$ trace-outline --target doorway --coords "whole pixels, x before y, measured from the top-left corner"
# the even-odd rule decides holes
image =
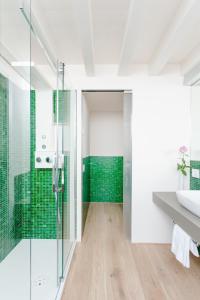
[[[98,91],[84,90],[81,95],[82,105],[82,234],[84,230],[90,205],[97,206],[102,204],[109,204],[110,206],[117,205],[123,210],[123,221],[124,233],[129,241],[131,238],[131,213],[132,191],[132,136],[131,132],[132,112],[132,92],[121,90],[96,90]]]

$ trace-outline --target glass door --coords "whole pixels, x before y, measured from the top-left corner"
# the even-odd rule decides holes
[[[30,272],[31,268],[30,263],[31,252],[30,231],[30,224],[31,184],[30,175],[31,171],[30,156],[30,48],[30,26],[27,25],[22,13],[23,7],[19,7],[19,1],[5,0],[0,0],[0,299],[5,300],[10,300],[15,299],[26,300],[30,300]],[[30,0],[24,0],[22,4],[30,7]],[[26,12],[30,17],[30,9]]]
[[[56,163],[54,172],[55,184],[55,197],[57,205],[57,236],[58,270],[58,282],[63,278],[68,261],[69,256],[75,240],[75,213],[76,191],[76,113],[76,91],[66,88],[65,90],[65,71],[63,63],[58,63],[58,79],[56,95],[56,160],[55,158]]]
[[[56,111],[55,115],[56,133],[55,140],[56,138],[56,147],[55,160],[55,164],[53,172],[53,181],[54,179],[53,188],[54,194],[55,196],[57,220],[57,279],[59,284],[63,277],[63,220],[64,216],[63,211],[63,199],[65,183],[64,172],[64,165],[63,142],[63,120],[62,120],[64,113],[64,63],[57,61],[57,79],[56,102]]]
[[[72,89],[66,89],[64,92],[64,107],[65,114],[63,117],[63,140],[62,147],[63,145],[64,165],[64,182],[63,205],[63,271],[65,272],[67,266],[69,261],[70,254],[73,248],[73,246],[76,236],[75,226],[76,216],[76,121],[77,123],[76,114],[76,91]]]
[[[63,224],[62,207],[63,164],[62,155],[62,128],[59,118],[59,112],[64,80],[64,72],[63,65],[58,62],[51,54],[51,50],[42,35],[42,30],[32,12],[31,23],[32,27],[31,42],[31,59],[33,63],[31,69],[31,83],[32,87],[31,102],[31,159],[32,163],[31,168],[32,195],[31,208],[31,242],[32,246],[31,257],[31,276],[32,300],[55,300],[58,292],[63,274],[62,264],[62,228]]]
[[[31,82],[32,86],[31,107],[31,155],[32,167],[31,174],[32,190],[31,213],[31,229],[32,247],[31,256],[32,266],[31,270],[32,282],[32,300],[55,300],[63,277],[69,254],[75,238],[75,234],[71,232],[75,222],[75,210],[72,209],[75,201],[74,195],[75,177],[74,171],[75,165],[76,117],[76,100],[65,83],[65,79],[64,64],[58,61],[52,57],[51,52],[40,33],[40,28],[32,13],[31,57],[34,64],[31,68]]]

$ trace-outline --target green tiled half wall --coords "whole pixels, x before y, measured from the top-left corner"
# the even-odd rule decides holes
[[[11,232],[9,224],[9,200],[8,202],[9,195],[8,186],[9,188],[8,175],[9,177],[8,170],[9,166],[8,163],[9,143],[8,136],[9,132],[8,121],[8,80],[0,74],[0,261],[11,251],[14,246],[13,243],[14,239],[10,235]]]
[[[83,178],[83,202],[114,202],[119,203],[123,202],[123,156],[89,156],[83,160],[83,164],[85,165],[84,169]]]
[[[85,224],[88,211],[90,199],[90,157],[85,157],[84,159],[83,157],[83,162],[84,170],[82,178],[83,183],[82,186],[82,203],[83,201],[82,210],[82,219],[83,224],[82,228],[84,229]]]
[[[192,169],[199,169],[200,171],[200,161],[192,160],[190,162],[190,189],[193,190],[200,190],[200,179],[198,178],[196,178],[192,177]],[[200,255],[200,245],[198,248],[199,253]]]
[[[35,91],[31,91],[31,108],[30,112],[31,116],[31,174],[31,227],[30,238],[42,238],[46,239],[51,238],[56,238],[56,222],[57,218],[56,211],[54,195],[52,189],[52,169],[36,169],[35,167],[34,158],[36,147],[36,109],[35,105],[36,101],[36,95]],[[27,236],[29,233],[27,231]]]
[[[30,237],[31,223],[30,224],[31,218],[31,199],[30,195],[31,187],[30,172],[29,172],[15,176],[14,180],[14,184],[15,216],[15,222],[16,238],[21,239]]]
[[[191,168],[190,169],[190,189],[193,190],[200,190],[200,179],[192,177],[192,169],[200,169],[200,161],[195,161],[191,160],[190,163]]]
[[[30,228],[28,220],[30,220],[30,172],[24,174],[14,175],[17,170],[13,171],[16,166],[10,165],[11,156],[15,154],[14,150],[9,147],[9,97],[9,80],[0,74],[0,262],[4,259],[20,241],[24,236],[24,232],[29,232]]]
[[[55,196],[52,189],[52,169],[36,169],[34,162],[34,156],[36,148],[36,142],[35,144],[36,136],[36,120],[35,109],[36,95],[35,91],[32,91],[31,96],[31,197],[31,230],[30,234],[31,238],[44,239],[55,239],[58,237],[60,237],[62,224],[58,225],[57,218],[58,218],[56,204],[55,200]],[[63,195],[59,194],[58,200],[60,212],[62,218],[62,196]],[[65,158],[65,170],[67,167],[67,161]],[[66,192],[65,193],[66,198]]]

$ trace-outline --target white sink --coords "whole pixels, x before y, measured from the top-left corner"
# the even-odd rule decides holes
[[[199,217],[200,217],[200,190],[183,190],[181,191],[177,191],[176,193],[178,201],[180,204],[195,215]]]

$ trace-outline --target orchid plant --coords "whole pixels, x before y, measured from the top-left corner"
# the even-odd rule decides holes
[[[184,145],[179,148],[179,153],[181,157],[180,158],[180,163],[177,163],[177,169],[182,175],[187,176],[187,169],[191,168],[190,167],[187,163],[187,157],[189,157],[188,152],[188,148]]]

